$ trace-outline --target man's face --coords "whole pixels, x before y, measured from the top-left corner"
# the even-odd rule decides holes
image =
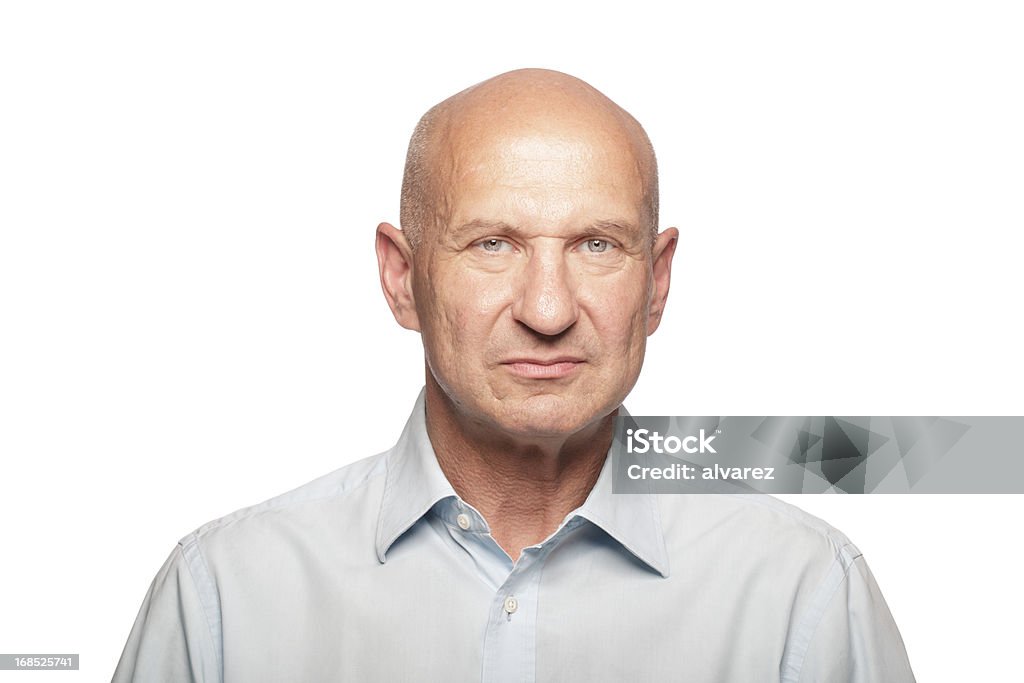
[[[437,383],[464,417],[515,436],[552,436],[572,434],[615,410],[634,385],[643,361],[646,337],[659,322],[648,315],[652,294],[652,247],[638,163],[629,145],[619,138],[558,129],[499,134],[462,135],[463,143],[453,143],[444,185],[447,222],[425,236],[414,258],[413,291],[429,369]]]

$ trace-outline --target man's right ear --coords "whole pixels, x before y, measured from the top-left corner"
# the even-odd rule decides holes
[[[376,230],[376,251],[382,289],[389,305],[396,320],[401,326],[411,330],[420,331],[412,284],[412,270],[413,260],[411,247],[404,232],[388,223],[381,223]]]

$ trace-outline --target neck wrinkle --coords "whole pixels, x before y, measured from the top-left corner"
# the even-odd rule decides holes
[[[488,523],[492,535],[513,560],[523,548],[540,543],[554,532],[569,513],[583,505],[599,476],[612,439],[614,412],[576,434],[543,442],[521,443],[506,435],[488,435],[482,425],[462,425],[458,419],[457,410],[427,371],[426,422],[428,436],[442,471],[459,497],[479,511]]]

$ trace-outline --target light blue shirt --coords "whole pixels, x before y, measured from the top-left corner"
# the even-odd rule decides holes
[[[280,496],[206,524],[181,540],[157,575],[145,599],[113,679],[120,681],[324,682],[329,681],[685,681],[689,683],[848,682],[902,683],[914,680],[898,630],[861,553],[843,535],[820,520],[766,495],[612,495],[610,457],[584,505],[567,516],[556,532],[512,561],[490,536],[487,521],[456,494],[439,467],[427,435],[422,393],[395,448],[352,464]]]

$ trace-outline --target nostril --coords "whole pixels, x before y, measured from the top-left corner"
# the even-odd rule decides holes
[[[517,320],[537,333],[547,336],[551,336],[559,334],[574,324],[578,316],[577,308],[574,301],[571,297],[560,297],[548,294],[543,294],[530,300],[525,298],[519,302],[519,305],[513,308],[513,315]]]

